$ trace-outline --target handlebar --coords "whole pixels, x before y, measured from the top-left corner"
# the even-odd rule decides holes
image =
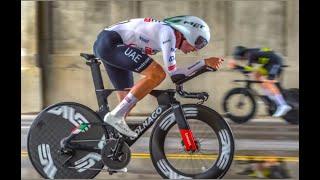
[[[210,95],[206,92],[192,93],[194,92],[187,92],[183,90],[183,86],[181,85],[177,85],[176,87],[176,91],[181,97],[185,98],[198,99],[202,101],[203,102],[207,100],[209,96]]]

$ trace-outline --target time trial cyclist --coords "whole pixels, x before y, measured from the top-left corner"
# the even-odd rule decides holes
[[[249,48],[242,46],[236,46],[233,53],[234,60],[230,60],[228,63],[229,67],[242,70],[248,73],[252,73],[257,80],[262,81],[261,85],[264,92],[268,97],[276,103],[277,109],[273,115],[273,117],[280,117],[284,115],[293,108],[287,104],[281,93],[279,89],[275,84],[277,81],[274,79],[281,74],[281,71],[283,63],[283,59],[276,53],[272,49],[268,48]],[[245,66],[241,66],[236,64],[235,60],[248,60],[248,64]],[[253,67],[254,63],[258,65],[258,68]]]
[[[116,93],[121,102],[110,112],[105,115],[104,121],[115,128],[121,133],[130,137],[137,137],[137,133],[131,130],[125,122],[125,118],[128,113],[135,105],[139,101],[147,95],[165,79],[166,71],[174,83],[188,76],[199,69],[205,66],[216,70],[220,68],[223,60],[222,58],[213,57],[199,60],[195,63],[186,68],[179,68],[176,64],[176,50],[178,49],[186,54],[193,51],[198,51],[207,45],[210,40],[210,29],[207,23],[198,17],[186,15],[187,16],[178,16],[167,18],[161,21],[151,18],[142,18],[132,19],[115,24],[102,30],[97,37],[93,47],[95,56],[101,59],[104,65],[110,80],[116,89],[122,89],[131,88],[129,92],[125,91],[120,91]],[[161,51],[163,55],[164,67],[157,63],[154,59],[149,56],[157,53]],[[133,77],[133,72],[141,74],[142,78],[134,84]]]

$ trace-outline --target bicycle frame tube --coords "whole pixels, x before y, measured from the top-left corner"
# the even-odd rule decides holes
[[[99,109],[98,114],[103,120],[104,115],[108,112],[110,111],[108,104],[107,98],[111,93],[112,92],[104,91],[104,87],[103,80],[101,75],[100,64],[101,64],[97,59],[93,58],[86,62],[87,65],[90,66],[95,89],[95,91],[98,103]]]
[[[137,125],[133,130],[134,131],[138,134],[138,136],[134,138],[135,137],[127,137],[125,138],[125,142],[130,146],[134,144],[149,128],[153,125],[163,112],[167,111],[167,110],[171,107],[167,105],[159,105],[151,114],[147,119]]]

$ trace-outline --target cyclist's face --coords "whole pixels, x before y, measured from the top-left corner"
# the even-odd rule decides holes
[[[183,39],[180,49],[182,51],[186,54],[190,52],[191,52],[198,50],[191,45],[184,39]]]

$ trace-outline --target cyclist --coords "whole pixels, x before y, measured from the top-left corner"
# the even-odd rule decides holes
[[[118,92],[117,96],[121,102],[110,112],[105,115],[104,121],[112,126],[121,133],[130,137],[137,137],[137,133],[131,130],[125,122],[125,118],[127,114],[135,105],[139,101],[148,94],[164,80],[166,76],[165,69],[174,83],[186,77],[204,66],[217,70],[221,66],[223,59],[214,57],[200,60],[187,68],[178,68],[176,65],[176,60],[175,53],[177,48],[186,54],[193,51],[198,51],[207,45],[210,39],[210,29],[206,22],[199,18],[194,16],[175,16],[161,21],[150,18],[140,18],[124,21],[106,28],[98,35],[93,47],[95,56],[102,59],[109,78],[116,89],[120,89],[131,88],[129,92]],[[163,54],[164,68],[149,56],[161,51]],[[132,72],[140,73],[143,77],[134,86]]]
[[[286,102],[283,97],[283,96],[278,88],[275,84],[277,82],[275,78],[280,75],[281,71],[282,62],[282,58],[278,55],[270,48],[249,48],[242,46],[236,46],[233,53],[234,60],[230,60],[228,64],[230,68],[239,69],[249,73],[253,73],[254,77],[258,80],[263,81],[261,84],[264,91],[267,96],[277,104],[277,109],[273,116],[274,117],[279,117],[285,115],[288,111],[292,109]],[[248,60],[248,66],[241,66],[236,64],[235,60]],[[252,64],[257,64],[261,65],[257,68],[254,68]]]

